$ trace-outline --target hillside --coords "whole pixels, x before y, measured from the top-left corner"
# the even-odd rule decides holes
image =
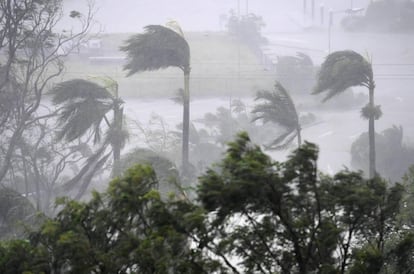
[[[271,87],[274,78],[272,73],[265,70],[261,63],[261,58],[256,56],[247,46],[239,44],[235,39],[222,32],[193,32],[185,34],[191,50],[191,65],[192,69],[190,87],[193,96],[214,96],[226,94],[233,95],[253,95],[258,89]],[[183,76],[181,70],[174,68],[151,72],[142,73],[127,77],[123,70],[124,54],[119,51],[119,46],[132,34],[121,33],[102,35],[93,40],[98,46],[81,49],[79,55],[72,55],[68,58],[65,79],[94,77],[95,76],[108,76],[118,81],[121,96],[126,97],[134,96],[149,97],[172,96],[178,89],[183,87]]]

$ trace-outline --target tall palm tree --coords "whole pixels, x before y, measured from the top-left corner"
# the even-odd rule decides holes
[[[184,174],[188,172],[189,158],[189,99],[190,95],[189,90],[190,64],[190,49],[188,44],[184,37],[182,32],[178,25],[170,22],[169,27],[157,25],[150,25],[145,27],[145,32],[134,35],[127,40],[124,46],[121,47],[121,50],[127,53],[127,62],[123,69],[128,71],[128,77],[139,72],[163,69],[169,67],[176,67],[181,69],[184,74],[183,130],[182,147],[182,166]]]
[[[356,52],[351,50],[344,50],[335,52],[327,56],[320,69],[316,85],[312,94],[318,94],[323,92],[327,92],[327,96],[322,100],[325,101],[353,86],[363,86],[367,88],[369,92],[369,103],[361,110],[362,117],[369,120],[369,126],[368,130],[369,140],[369,177],[373,178],[376,172],[375,133],[374,121],[378,119],[381,115],[380,107],[374,105],[374,94],[375,84],[373,76],[372,64],[362,56]]]
[[[278,124],[285,128],[286,131],[280,135],[268,145],[267,148],[277,150],[286,148],[296,137],[298,145],[299,147],[301,144],[301,127],[299,119],[299,116],[294,103],[287,90],[277,81],[275,82],[274,91],[270,92],[265,90],[258,92],[255,99],[257,101],[261,99],[262,103],[256,105],[252,111],[255,115],[253,121],[262,120],[264,123],[271,122]]]
[[[100,143],[100,148],[90,157],[81,171],[76,177],[65,184],[64,188],[68,189],[73,183],[77,183],[82,177],[86,178],[84,184],[86,189],[87,183],[94,174],[91,170],[96,170],[103,165],[109,155],[104,153],[108,145],[112,147],[113,158],[115,163],[120,160],[120,152],[125,143],[127,135],[122,126],[123,118],[123,101],[118,96],[116,81],[111,82],[113,86],[103,87],[91,81],[80,79],[73,79],[57,84],[52,91],[53,96],[52,99],[53,104],[61,106],[58,115],[58,122],[61,127],[57,136],[58,140],[63,140],[71,142],[83,136],[87,136],[92,139],[94,144]],[[102,142],[102,124],[105,122],[108,129]],[[111,123],[107,116],[112,111],[114,116]],[[114,94],[111,94],[110,89],[113,89]]]

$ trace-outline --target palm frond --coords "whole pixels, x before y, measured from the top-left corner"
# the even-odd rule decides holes
[[[270,150],[283,150],[287,148],[293,141],[297,136],[297,130],[292,128],[293,129],[288,130],[284,133],[280,135],[270,143],[265,145],[264,144],[265,149]]]
[[[79,200],[83,196],[91,182],[95,174],[98,170],[101,170],[104,165],[107,161],[108,159],[111,155],[111,153],[108,153],[98,160],[91,170],[88,170],[90,171],[86,173],[82,179],[81,183],[82,183],[78,189],[78,192],[75,197],[75,200]]]
[[[261,101],[261,103],[254,106],[252,111],[255,115],[252,121],[261,120],[265,123],[272,122],[281,126],[285,129],[285,132],[280,135],[269,144],[265,145],[265,148],[271,150],[278,150],[285,149],[294,139],[297,135],[300,129],[299,118],[296,108],[293,101],[288,92],[280,83],[276,81],[273,92],[271,92],[264,90],[258,92],[254,101]]]
[[[178,67],[184,70],[189,68],[190,60],[190,51],[188,43],[181,35],[170,28],[158,25],[150,25],[145,27],[145,31],[146,32],[134,35],[127,40],[124,45],[119,48],[123,51],[126,52],[128,61],[124,67],[124,70],[128,71],[128,76],[138,72],[156,70],[171,67]]]
[[[54,104],[62,106],[59,112],[58,121],[61,126],[61,128],[57,136],[58,140],[64,139],[69,142],[70,142],[84,135],[90,130],[94,136],[94,142],[96,143],[100,141],[100,126],[106,114],[113,109],[113,104],[117,103],[115,99],[108,90],[92,82],[80,79],[74,79],[59,84],[54,87],[52,100]]]
[[[64,139],[69,142],[70,142],[84,135],[87,131],[91,129],[95,135],[94,138],[95,143],[100,141],[100,126],[106,113],[108,113],[112,108],[111,104],[97,103],[97,101],[90,99],[67,104],[61,109],[58,120],[62,127],[57,135],[58,140]]]
[[[294,104],[286,89],[277,81],[275,85],[275,90],[271,92],[264,90],[258,92],[256,96],[255,101],[261,101],[262,103],[256,104],[252,111],[255,115],[252,121],[261,120],[265,123],[270,122],[276,123],[284,127],[288,128],[297,127],[299,121],[297,112]]]
[[[65,193],[74,189],[78,186],[78,184],[82,182],[82,178],[88,174],[92,171],[95,170],[96,164],[102,159],[106,157],[101,157],[107,148],[109,143],[103,143],[101,147],[89,157],[84,165],[77,175],[72,178],[64,183],[61,187],[61,191]]]
[[[65,103],[70,101],[82,99],[90,99],[92,98],[97,100],[100,99],[113,99],[113,95],[104,88],[90,81],[85,80],[81,79],[73,79],[58,84],[51,90],[52,98],[52,102],[56,105]]]
[[[353,86],[367,86],[372,79],[373,75],[371,64],[362,56],[354,51],[348,50],[343,51],[338,51],[328,55],[321,68],[318,74],[318,78],[317,83],[313,91],[313,94],[318,94],[324,92],[328,92],[323,101],[325,101],[338,94]]]

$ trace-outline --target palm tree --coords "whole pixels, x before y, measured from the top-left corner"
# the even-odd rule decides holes
[[[177,23],[170,22],[168,27],[157,25],[150,25],[145,27],[144,33],[134,35],[127,40],[124,46],[120,48],[127,53],[127,62],[123,69],[128,71],[128,77],[139,72],[163,69],[169,67],[176,67],[181,69],[184,74],[183,130],[182,147],[182,166],[184,174],[186,175],[189,163],[189,100],[190,52],[189,46],[183,35],[183,34]]]
[[[368,130],[369,140],[369,177],[372,178],[375,176],[376,168],[375,159],[376,161],[375,150],[375,133],[374,120],[378,120],[381,115],[380,107],[374,105],[374,94],[375,84],[373,76],[372,64],[359,54],[354,51],[348,50],[343,51],[338,51],[328,55],[326,59],[321,66],[318,77],[316,86],[314,89],[313,94],[318,94],[323,92],[327,92],[327,96],[322,100],[325,101],[353,86],[365,86],[369,91],[369,102],[362,110],[362,117],[369,120],[369,126]]]
[[[111,83],[111,86],[103,87],[91,81],[80,79],[73,79],[57,84],[52,91],[53,96],[52,100],[53,104],[61,106],[58,116],[58,122],[61,127],[56,139],[71,142],[83,136],[88,136],[88,140],[92,139],[94,144],[100,143],[100,147],[88,160],[78,175],[64,185],[64,189],[68,189],[72,185],[78,182],[82,177],[86,178],[84,184],[86,190],[87,183],[92,177],[95,171],[101,167],[108,158],[109,154],[104,155],[106,148],[110,145],[112,149],[113,158],[115,163],[120,160],[120,151],[125,144],[127,135],[122,126],[123,120],[123,101],[118,96],[117,85],[115,81],[106,79],[106,83]],[[102,142],[102,124],[105,122],[108,129]],[[107,116],[112,110],[113,118],[112,122],[109,121]],[[110,89],[113,89],[114,94],[111,94]]]
[[[256,105],[252,111],[256,115],[252,121],[261,120],[265,123],[272,122],[280,125],[286,129],[285,133],[280,135],[268,145],[266,147],[269,149],[277,150],[286,148],[296,137],[298,145],[299,147],[301,144],[301,127],[299,119],[299,116],[294,103],[287,90],[276,80],[275,86],[275,90],[271,92],[264,90],[257,93],[255,100],[262,100],[263,102]]]

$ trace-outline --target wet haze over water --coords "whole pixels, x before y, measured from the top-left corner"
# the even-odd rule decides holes
[[[266,24],[264,32],[279,32],[298,31],[302,29],[303,24],[310,25],[309,18],[303,19],[303,0],[199,0],[96,0],[97,13],[95,19],[103,25],[105,32],[137,32],[144,26],[150,24],[162,24],[171,19],[176,20],[180,23],[181,27],[187,31],[212,31],[223,30],[224,26],[219,18],[223,15],[228,15],[231,9],[237,14],[253,13],[262,16]],[[370,0],[361,0],[357,1],[349,0],[314,0],[315,6],[314,14],[315,21],[319,21],[320,7],[323,5],[327,14],[331,9],[338,18],[343,14],[345,10],[350,8],[365,7]],[[85,5],[86,0],[66,0],[66,6],[67,10],[81,10]],[[311,1],[307,1],[306,11],[311,17]]]
[[[137,33],[142,31],[143,26],[151,24],[163,24],[172,19],[177,21],[185,32],[196,31],[224,31],[224,19],[232,9],[236,14],[250,12],[262,16],[266,25],[262,33],[270,41],[267,49],[275,57],[283,55],[294,55],[299,51],[309,54],[318,66],[328,53],[336,50],[353,49],[364,55],[369,55],[372,59],[374,72],[377,85],[376,94],[376,103],[381,105],[384,115],[376,124],[377,133],[394,125],[403,125],[405,141],[413,142],[414,130],[412,103],[414,98],[414,39],[412,34],[356,33],[347,33],[340,29],[339,22],[346,9],[353,8],[366,7],[370,0],[355,1],[343,0],[315,1],[314,17],[312,21],[310,1],[307,1],[306,16],[302,0],[289,1],[285,0],[175,0],[96,0],[97,12],[95,18],[102,26],[104,33],[125,32]],[[359,134],[367,130],[367,122],[360,118],[359,108],[338,112],[319,112],[322,123],[303,132],[304,139],[317,143],[321,146],[320,163],[321,169],[328,172],[335,171],[350,164],[350,146]],[[132,100],[127,102],[126,108],[132,115],[145,121],[152,111],[166,117],[167,122],[172,124],[180,122],[181,116],[181,107],[166,99],[157,101],[157,110],[153,101]],[[193,100],[190,116],[198,118],[206,112],[214,112],[218,106],[228,105],[225,98],[202,101]],[[324,6],[326,13],[332,9],[334,16],[330,36],[327,28],[328,18],[324,17],[324,25],[320,21],[320,6]],[[66,4],[67,10],[80,10],[86,1],[78,0],[68,0]],[[357,93],[365,90],[356,88]]]

